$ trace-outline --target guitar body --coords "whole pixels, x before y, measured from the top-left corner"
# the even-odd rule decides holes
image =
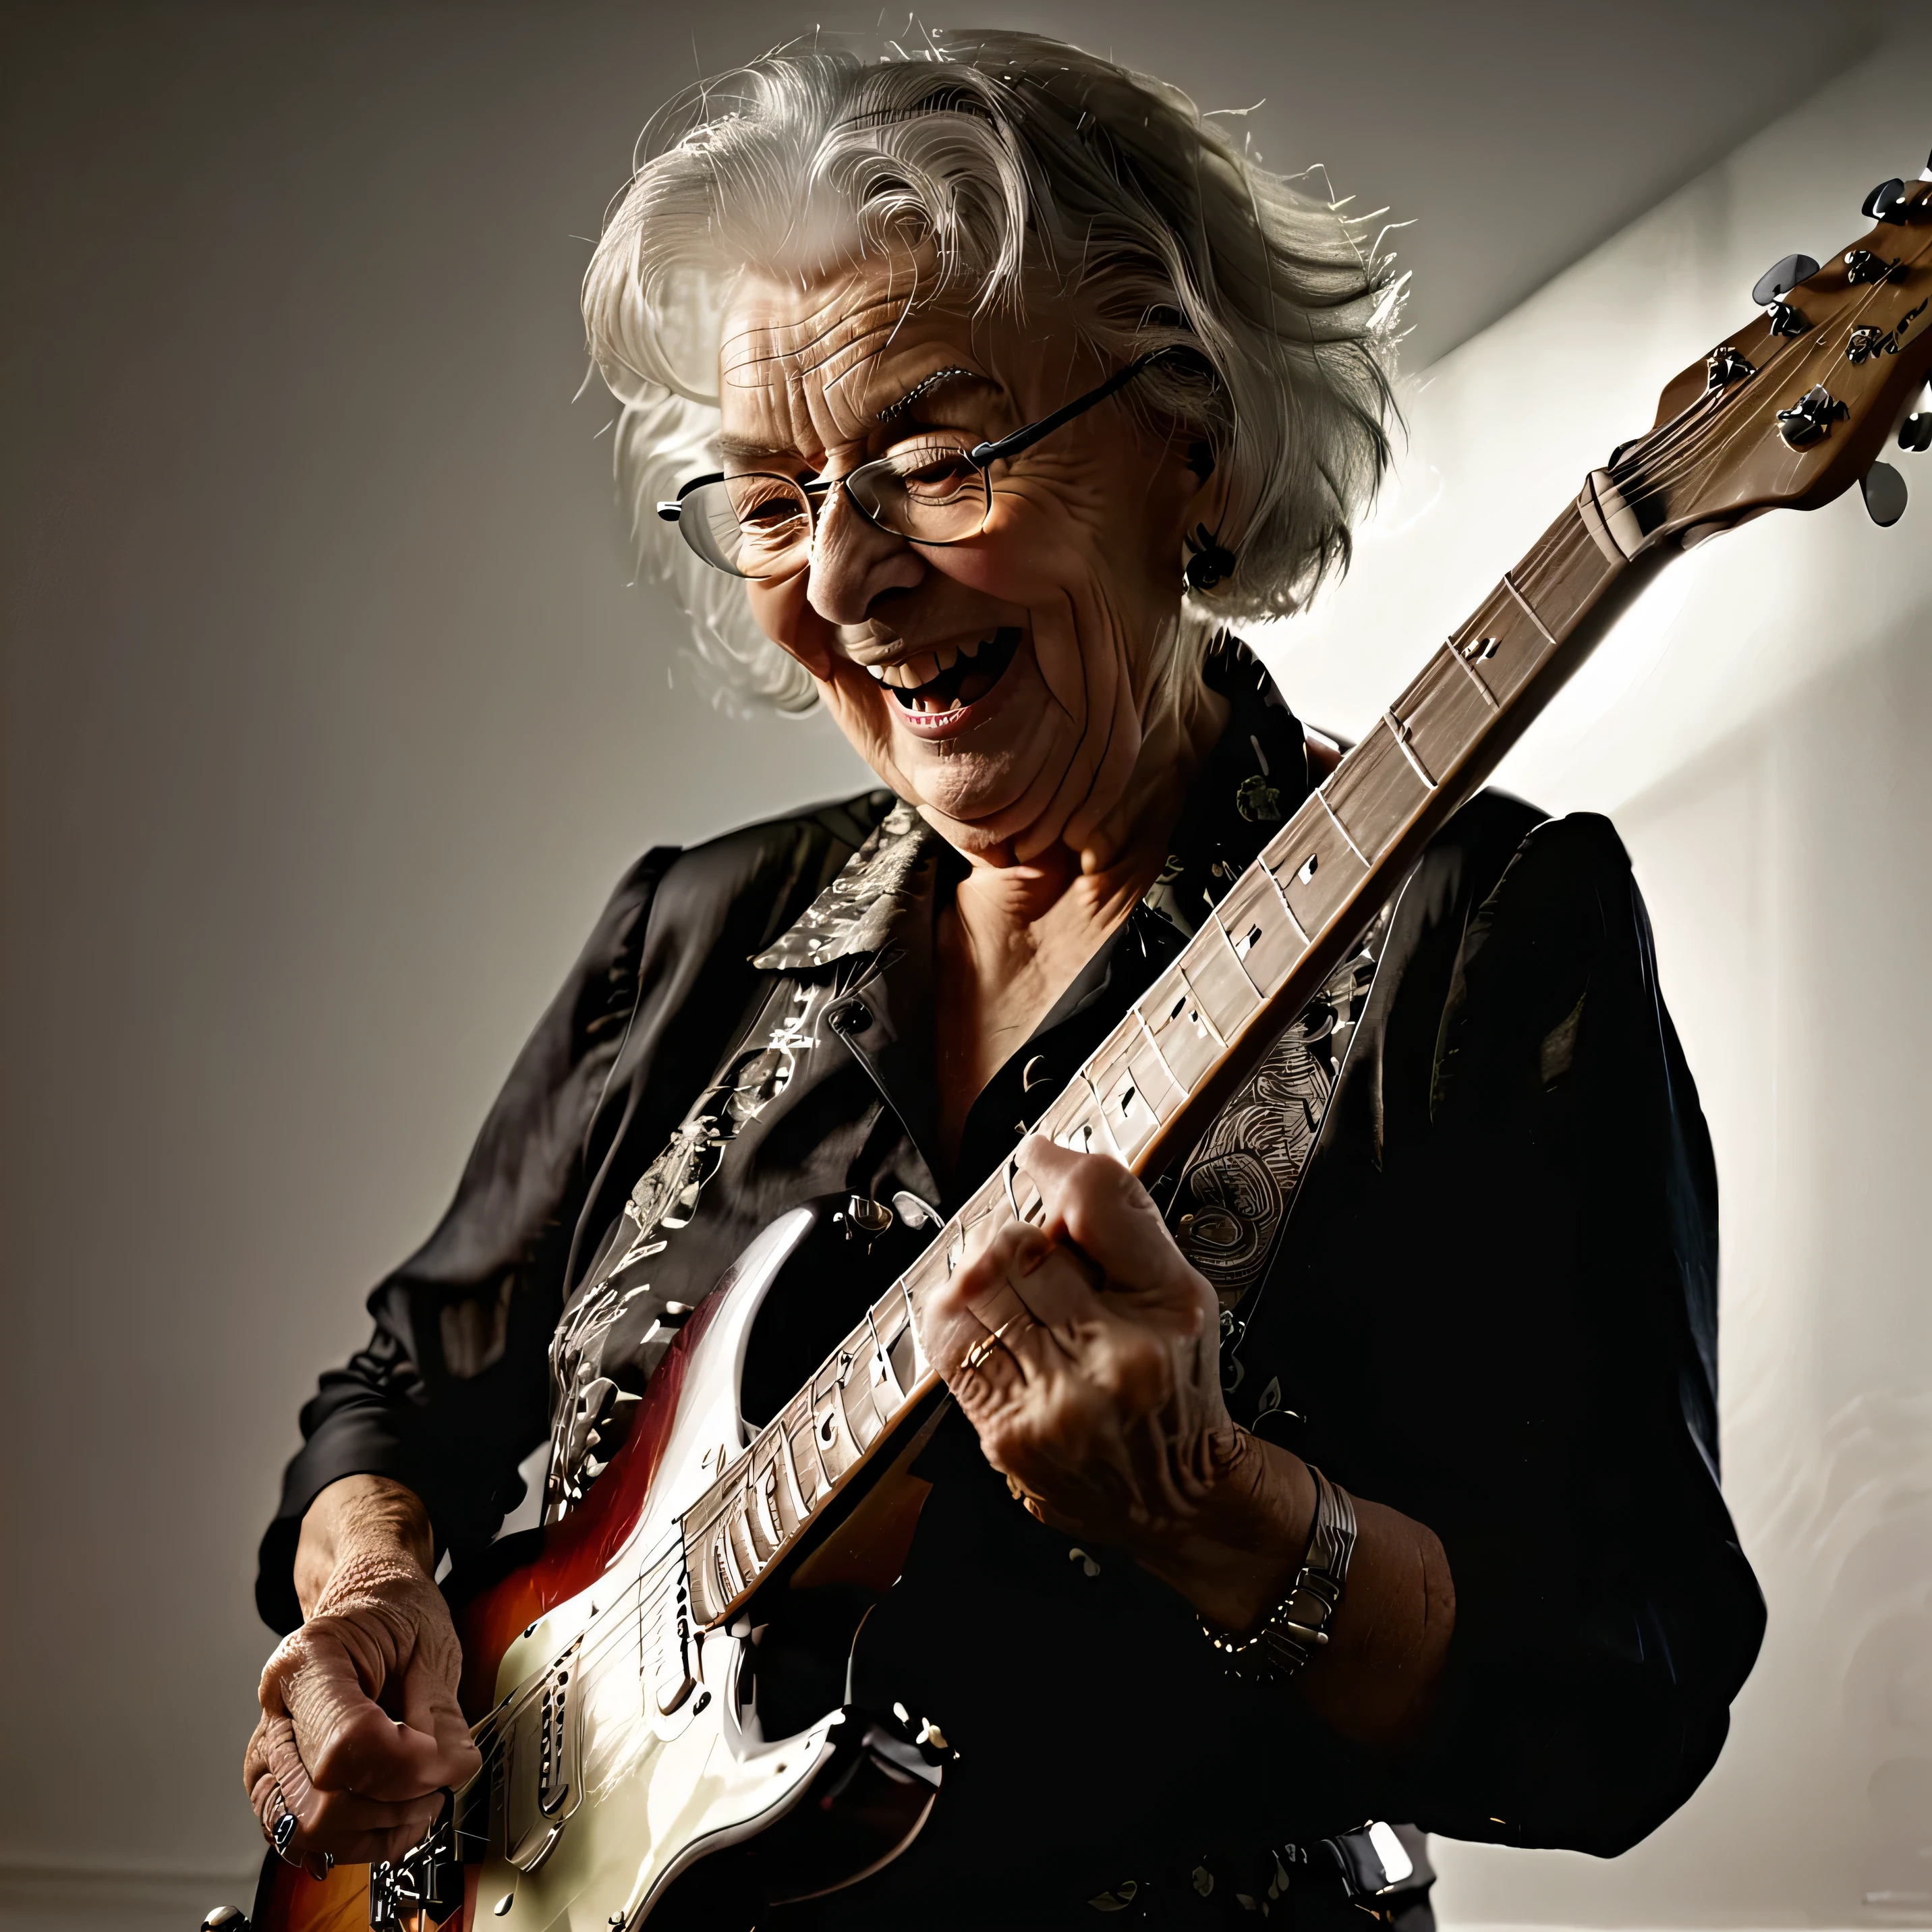
[[[740,1391],[755,1317],[784,1274],[805,1274],[820,1295],[828,1268],[844,1261],[827,1203],[794,1208],[758,1238],[687,1322],[651,1380],[626,1439],[577,1510],[557,1524],[494,1546],[506,1570],[454,1606],[465,1660],[462,1701],[486,1753],[484,1772],[455,1802],[456,1870],[425,1916],[466,1932],[500,1918],[508,1932],[608,1932],[610,1926],[747,1927],[766,1903],[812,1896],[854,1881],[896,1856],[922,1826],[939,1790],[943,1742],[929,1727],[848,1708],[843,1696],[853,1642],[872,1600],[896,1578],[926,1487],[905,1471],[929,1428],[904,1430],[904,1444],[746,1612],[708,1633],[690,1615],[678,1518],[746,1444]],[[368,1868],[339,1867],[320,1882],[269,1856],[253,1917],[256,1932],[354,1932],[375,1921]],[[394,1902],[399,1924],[420,1909],[405,1894]]]

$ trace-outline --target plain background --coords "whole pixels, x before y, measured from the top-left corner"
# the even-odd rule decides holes
[[[252,1552],[314,1373],[362,1338],[361,1295],[435,1220],[496,1084],[619,872],[647,843],[690,839],[865,782],[825,723],[722,716],[679,662],[677,614],[631,574],[596,394],[585,394],[575,285],[642,121],[674,88],[814,24],[778,6],[193,7],[11,8],[4,16],[4,1537],[10,1724],[0,1764],[0,1910],[20,1924],[182,1925],[239,1885],[258,1848],[236,1772],[266,1634],[252,1613]],[[1919,1209],[1926,1147],[1926,671],[1930,500],[1889,534],[1865,527],[1854,499],[1810,520],[1772,519],[1679,568],[1630,620],[1510,776],[1550,807],[1614,808],[1653,901],[1667,988],[1707,1096],[1726,1189],[1725,1424],[1730,1493],[1773,1604],[1773,1636],[1720,1768],[1682,1819],[1619,1863],[1446,1852],[1444,1916],[1466,1922],[1892,1925],[1932,1917],[1932,1388]],[[1000,16],[1096,46],[1236,110],[1270,166],[1326,165],[1338,190],[1414,222],[1396,243],[1415,276],[1408,456],[1341,595],[1265,645],[1304,713],[1358,730],[1681,365],[1748,317],[1750,280],[1779,254],[1844,244],[1872,180],[1916,170],[1932,130],[1924,50],[1901,50],[1878,8],[1626,4],[1612,14],[1532,6],[1078,5]],[[872,8],[820,12],[826,27],[872,28]]]

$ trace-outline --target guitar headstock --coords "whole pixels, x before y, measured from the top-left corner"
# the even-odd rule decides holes
[[[1621,446],[1605,469],[1594,472],[1579,506],[1601,542],[1630,556],[1668,541],[1689,545],[1773,508],[1815,509],[1862,481],[1874,518],[1889,524],[1904,507],[1904,482],[1881,459],[1895,442],[1919,450],[1932,446],[1932,415],[1910,415],[1932,370],[1932,167],[1918,182],[1884,183],[1865,202],[1875,226],[1821,266],[1804,256],[1787,258],[1766,274],[1754,292],[1764,312],[1672,380],[1661,393],[1655,425],[1646,436]]]

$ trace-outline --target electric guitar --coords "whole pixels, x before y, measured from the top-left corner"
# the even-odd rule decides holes
[[[742,1420],[740,1387],[754,1318],[783,1270],[851,1272],[886,1217],[869,1202],[795,1208],[763,1232],[691,1316],[652,1380],[622,1444],[579,1508],[552,1528],[494,1546],[502,1574],[455,1606],[466,1663],[462,1695],[484,1763],[427,1838],[395,1864],[338,1868],[320,1882],[268,1856],[253,1910],[254,1932],[341,1932],[502,1922],[504,1932],[743,1924],[760,1902],[804,1898],[851,1883],[903,1851],[940,1798],[949,1759],[943,1716],[854,1708],[842,1665],[867,1602],[898,1576],[926,1488],[909,1472],[944,1399],[920,1337],[922,1305],[986,1232],[1041,1207],[1012,1156],[913,1256],[806,1383],[761,1427]],[[1787,257],[1754,291],[1762,313],[1665,386],[1652,429],[1616,452],[1292,818],[1048,1111],[1038,1131],[1154,1174],[1189,1150],[1240,1079],[1331,973],[1422,851],[1652,577],[1677,554],[1772,508],[1816,509],[1857,483],[1878,523],[1897,520],[1906,490],[1881,451],[1932,448],[1932,411],[1910,413],[1932,368],[1932,166],[1915,182],[1887,182],[1866,199],[1872,230],[1828,264]],[[817,1620],[828,1664],[816,1703],[761,1677],[756,1634],[792,1603],[834,1606]],[[242,1913],[226,1907],[207,1922],[213,1932],[249,1932]]]

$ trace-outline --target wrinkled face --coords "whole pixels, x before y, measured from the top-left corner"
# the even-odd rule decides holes
[[[1117,398],[1105,401],[992,473],[992,509],[982,531],[952,545],[918,546],[871,525],[841,489],[824,492],[808,565],[788,579],[748,584],[753,610],[766,633],[806,666],[842,728],[881,778],[962,850],[1027,860],[1063,840],[1078,852],[1122,800],[1140,750],[1148,682],[1179,614],[1184,531],[1210,513],[1181,439],[1152,436]],[[724,469],[833,479],[937,431],[990,442],[1045,416],[1111,374],[1051,314],[1030,313],[1024,326],[973,320],[955,309],[908,306],[909,273],[873,266],[803,286],[746,274],[728,312],[720,350]]]

